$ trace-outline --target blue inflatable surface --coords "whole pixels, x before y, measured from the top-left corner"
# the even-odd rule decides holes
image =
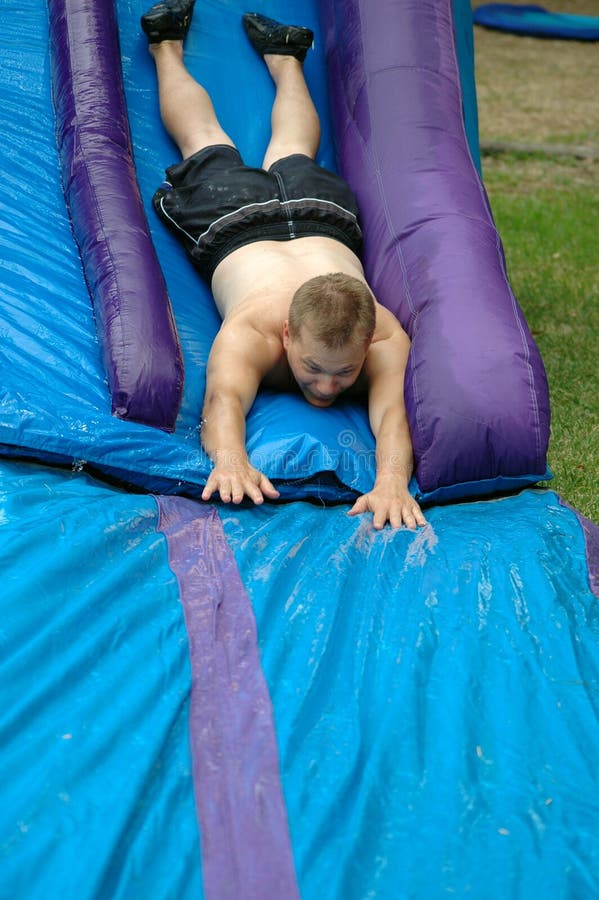
[[[473,12],[473,23],[489,28],[519,34],[540,37],[594,41],[599,40],[599,17],[547,11],[544,7],[536,5],[522,5],[491,3],[477,7]]]
[[[141,895],[151,896],[143,886],[168,885],[169,896],[201,897],[202,885],[197,849],[199,838],[194,806],[188,731],[190,669],[186,633],[176,581],[156,532],[157,506],[152,497],[130,496],[94,482],[80,473],[67,473],[27,463],[1,463],[0,554],[3,576],[1,641],[2,710],[0,716],[3,779],[0,836],[1,897],[133,897],[138,884]],[[156,853],[157,835],[163,849]]]
[[[151,198],[167,167],[179,157],[159,121],[154,68],[138,23],[144,4],[135,0],[122,0],[117,4],[123,71],[139,186],[165,276],[183,350],[186,377],[184,395],[174,435],[113,417],[89,296],[82,286],[81,264],[72,234],[59,179],[49,71],[48,20],[21,1],[29,15],[8,22],[4,38],[2,78],[6,100],[0,111],[6,155],[2,216],[4,222],[3,249],[6,270],[13,273],[1,298],[4,338],[3,401],[0,443],[6,453],[63,463],[84,462],[91,471],[100,471],[121,482],[153,490],[199,496],[210,468],[199,442],[199,424],[207,356],[220,322],[209,292],[151,208]],[[311,409],[298,397],[262,391],[248,419],[247,444],[253,463],[275,480],[283,498],[308,496],[330,500],[349,500],[373,486],[374,446],[365,408],[343,402],[327,412]],[[188,59],[215,97],[224,128],[233,135],[249,164],[259,164],[268,139],[272,87],[239,24],[244,5],[231,1],[205,4],[185,47]],[[329,121],[324,55],[311,53],[306,63],[306,74],[324,125],[319,162],[335,169],[333,141]],[[465,120],[474,159],[478,160],[475,98],[472,75],[471,28],[468,21],[456,33],[458,50],[465,60],[464,95]],[[283,16],[319,28],[316,5],[287,1]],[[245,62],[252,77],[240,79],[229,71],[229,55]],[[24,256],[28,266],[18,279]],[[263,110],[263,115],[247,114],[252,109]]]
[[[344,510],[301,503],[221,513],[223,528],[255,619],[260,659],[273,709],[272,724],[247,653],[233,660],[227,623],[219,612],[232,596],[230,584],[211,609],[212,627],[192,618],[182,576],[176,577],[157,497],[127,494],[83,475],[26,463],[1,463],[2,663],[3,702],[0,723],[4,784],[0,827],[3,897],[124,897],[279,896],[268,878],[287,826],[293,853],[292,874],[302,896],[355,900],[366,896],[430,898],[449,893],[482,897],[595,896],[598,888],[596,761],[599,754],[599,727],[597,711],[599,606],[590,588],[583,531],[576,516],[550,491],[433,509],[420,533],[374,533],[367,523],[347,518]],[[270,777],[261,771],[275,732],[285,818],[272,812]],[[196,582],[224,561],[203,538],[190,545]],[[207,757],[206,730],[221,749],[215,769],[226,783],[214,794],[209,771],[192,757]],[[242,814],[249,795],[269,840],[255,839]],[[204,675],[194,686],[188,641],[203,641]],[[206,871],[224,847],[230,861],[205,888]],[[200,805],[205,796],[217,798],[218,821]],[[213,674],[226,659],[226,691]],[[270,889],[264,894],[249,891],[252,876]],[[246,736],[232,747],[226,743],[232,728]],[[197,806],[194,810],[192,775],[199,765]],[[247,626],[236,631],[243,643],[255,640]],[[244,844],[253,848],[252,866],[244,859]],[[212,709],[210,691],[218,693],[219,710]],[[205,506],[183,500],[201,516]]]
[[[207,356],[220,322],[209,292],[151,209],[151,196],[164,177],[164,169],[179,157],[159,121],[154,68],[138,22],[144,3],[125,0],[117,8],[123,66],[139,185],[165,274],[185,358],[185,390],[175,435],[113,418],[89,296],[82,282],[81,263],[72,236],[59,177],[49,74],[47,17],[24,0],[28,15],[8,21],[4,37],[2,78],[7,98],[0,112],[7,164],[2,203],[4,267],[12,274],[2,297],[3,337],[3,400],[0,442],[6,453],[26,454],[56,462],[80,461],[126,483],[173,493],[185,486],[187,495],[199,495],[210,466],[199,444],[199,424]],[[248,423],[248,447],[256,465],[280,482],[281,495],[287,496],[287,481],[293,482],[293,496],[351,497],[370,488],[374,468],[373,445],[365,409],[345,406],[323,415],[295,397],[262,393]],[[191,62],[206,69],[206,85],[216,93],[227,91],[227,103],[222,105],[223,126],[234,135],[249,164],[259,164],[267,139],[272,88],[241,27],[239,3],[205,4],[186,48]],[[305,68],[324,122],[320,162],[335,167],[328,119],[324,59],[312,53]],[[226,61],[230,54],[246,58],[253,78],[231,84]],[[285,13],[317,28],[317,12],[289,2]],[[264,434],[264,409],[269,429],[276,428],[277,447]],[[251,108],[264,109],[264,116],[246,114]],[[356,453],[347,451],[348,439]]]
[[[348,518],[346,500],[368,482],[371,436],[356,446],[365,411],[347,406],[323,418],[302,420],[301,437],[291,431],[290,398],[262,397],[250,440],[281,465],[280,476],[313,498],[252,509],[202,504],[193,498],[205,467],[197,432],[206,356],[218,323],[175,243],[152,217],[149,222],[163,263],[186,359],[186,390],[175,435],[113,419],[90,302],[62,197],[52,120],[46,11],[31,0],[18,0],[19,15],[6,16],[0,36],[4,190],[0,196],[1,432],[0,485],[0,678],[3,694],[0,709],[0,897],[24,900],[258,898],[429,900],[449,894],[484,898],[599,897],[597,762],[599,756],[598,653],[599,531],[549,491],[531,490],[499,499],[428,508],[425,529],[375,533],[368,519]],[[118,0],[124,74],[141,189],[146,204],[174,153],[158,123],[152,67],[137,26],[142,2]],[[225,76],[231,55],[246,53],[237,3],[204,0],[196,11],[202,26],[190,34],[190,52],[201,62],[225,31],[232,36],[227,55],[210,55],[205,78],[218,97],[227,92],[222,119],[255,162],[267,123],[251,115],[240,132],[235,125],[250,96],[269,96],[260,66],[249,81],[232,89]],[[324,163],[333,161],[322,60],[315,52],[306,68],[325,120]],[[260,7],[267,13],[318,25],[314,6],[293,1]],[[472,45],[469,6],[455,3],[462,53]],[[471,57],[460,57],[465,99],[474,97]],[[309,473],[293,471],[301,439],[313,455]],[[268,410],[272,433],[260,425],[260,409]],[[464,109],[472,141],[476,111]]]

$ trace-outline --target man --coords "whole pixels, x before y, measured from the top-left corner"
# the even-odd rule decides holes
[[[190,25],[194,0],[161,0],[141,20],[157,70],[160,108],[163,123],[182,153],[182,162],[167,169],[168,181],[154,195],[155,210],[180,239],[196,267],[209,282],[223,322],[210,353],[201,431],[202,442],[214,465],[202,495],[205,501],[218,492],[222,501],[238,503],[246,496],[257,504],[280,495],[268,478],[250,464],[245,447],[245,419],[260,386],[301,391],[311,406],[328,407],[344,391],[368,390],[369,420],[376,439],[377,474],[373,490],[357,499],[349,514],[372,511],[374,528],[425,525],[425,518],[407,487],[412,470],[412,446],[403,400],[403,380],[410,342],[394,316],[374,300],[358,257],[361,241],[355,200],[345,181],[314,163],[320,139],[319,121],[301,67],[314,36],[308,28],[283,25],[253,12],[242,17],[247,36],[267,66],[276,88],[271,117],[272,132],[261,170],[245,167],[233,142],[220,125],[207,92],[188,74],[183,61],[183,42]]]

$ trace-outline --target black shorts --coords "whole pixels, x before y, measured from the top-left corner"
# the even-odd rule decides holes
[[[333,238],[348,246],[355,254],[359,253],[362,238],[355,199],[347,183],[335,174],[321,167],[305,154],[295,154],[277,161],[267,170],[245,166],[237,149],[226,145],[215,145],[204,149],[166,170],[167,180],[156,192],[153,199],[154,207],[160,217],[181,241],[201,275],[210,281],[217,266],[227,255],[244,245],[261,240],[284,241],[307,236],[323,236]]]

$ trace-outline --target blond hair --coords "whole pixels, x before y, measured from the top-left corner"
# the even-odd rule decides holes
[[[336,349],[351,344],[366,344],[370,342],[375,328],[375,305],[373,296],[366,284],[358,278],[341,273],[332,273],[312,278],[301,285],[292,298],[288,319],[290,336],[294,339],[299,339],[302,326],[306,326],[314,338],[329,349]]]

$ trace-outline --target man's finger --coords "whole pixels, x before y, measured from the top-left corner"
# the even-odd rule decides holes
[[[389,516],[389,520],[390,524],[393,529],[397,529],[401,528],[403,523],[401,511],[393,510]]]
[[[234,504],[240,504],[244,497],[244,483],[238,480],[232,481],[231,498]]]
[[[368,501],[365,495],[361,495],[355,502],[352,508],[348,511],[348,515],[352,516],[354,515],[361,514],[369,510]]]
[[[377,530],[382,530],[385,526],[388,519],[387,508],[383,507],[382,509],[375,509],[373,512],[373,527]]]
[[[263,494],[267,496],[272,499],[278,498],[280,495],[279,491],[275,488],[271,481],[263,474],[261,474],[260,488]]]
[[[221,501],[225,503],[231,502],[231,496],[232,494],[230,482],[226,481],[219,481],[218,488],[219,492]]]
[[[202,500],[208,500],[213,496],[214,492],[218,490],[218,484],[216,483],[212,472],[208,478],[205,486],[202,492],[201,496]]]
[[[423,526],[427,525],[427,520],[422,512],[419,507],[414,510],[415,519],[418,525]]]
[[[263,494],[259,486],[257,486],[252,480],[248,480],[245,486],[245,490],[248,497],[250,499],[256,504],[262,504],[264,499]]]
[[[406,511],[408,512],[404,512],[403,520],[407,528],[413,531],[416,529],[416,521],[414,517],[410,511]]]

